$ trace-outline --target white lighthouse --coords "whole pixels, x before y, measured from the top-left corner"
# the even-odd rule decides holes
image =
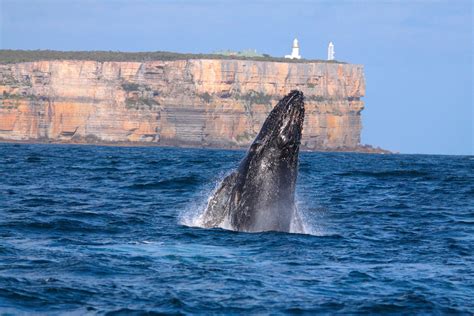
[[[301,55],[299,53],[299,44],[297,38],[295,38],[293,42],[292,50],[291,55],[285,55],[285,58],[294,59],[301,59]]]
[[[328,55],[327,59],[330,60],[334,60],[335,58],[335,54],[334,45],[331,40],[328,46]]]

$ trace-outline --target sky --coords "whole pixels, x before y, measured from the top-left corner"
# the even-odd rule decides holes
[[[326,59],[328,41],[334,41],[337,60],[364,65],[366,80],[365,108],[362,114],[363,127],[362,143],[404,153],[447,154],[474,154],[473,68],[473,2],[469,0],[431,1],[337,1],[278,1],[228,1],[206,0],[161,1],[143,0],[130,1],[48,0],[0,0],[0,49],[100,50],[127,51],[163,51],[207,53],[225,49],[240,50],[250,48],[275,56],[289,55],[293,38],[298,37],[300,44],[300,51],[304,58]]]

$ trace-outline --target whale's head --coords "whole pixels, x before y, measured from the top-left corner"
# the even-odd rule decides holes
[[[291,222],[295,212],[295,204],[294,197],[296,181],[298,170],[298,157],[304,119],[304,98],[302,92],[294,90],[284,97],[272,110],[264,123],[259,133],[250,147],[246,156],[239,166],[238,175],[231,199],[232,203],[230,209],[240,211],[232,212],[231,223],[234,229],[249,231],[289,231]]]
[[[297,158],[301,139],[304,119],[304,97],[302,92],[297,90],[293,90],[281,100],[279,102],[270,113],[263,125],[259,133],[250,148],[250,151],[258,151],[275,157],[280,157],[285,159],[290,158]]]

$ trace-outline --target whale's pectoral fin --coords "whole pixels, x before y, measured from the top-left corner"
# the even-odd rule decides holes
[[[225,218],[228,214],[230,205],[230,200],[232,193],[232,191],[235,185],[235,180],[237,176],[237,172],[233,172],[225,178],[221,183],[208,202],[207,208],[203,215],[203,227],[217,227],[223,222]]]

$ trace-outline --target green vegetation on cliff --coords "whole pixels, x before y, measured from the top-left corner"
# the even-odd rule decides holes
[[[240,99],[245,101],[249,103],[250,105],[253,104],[271,104],[272,96],[273,95],[266,94],[264,93],[251,90],[247,93],[243,95],[239,94],[236,94],[235,97],[236,99]]]
[[[43,50],[0,50],[0,63],[13,63],[28,62],[48,60],[90,60],[102,62],[110,61],[123,62],[130,61],[139,62],[143,62],[155,60],[175,60],[198,59],[219,59],[267,61],[293,63],[309,63],[313,62],[336,63],[345,63],[339,61],[317,60],[303,59],[295,60],[278,57],[272,57],[266,54],[262,57],[254,56],[255,57],[233,56],[214,54],[195,54],[168,52],[159,51],[155,52],[129,52],[107,51],[65,51]]]

